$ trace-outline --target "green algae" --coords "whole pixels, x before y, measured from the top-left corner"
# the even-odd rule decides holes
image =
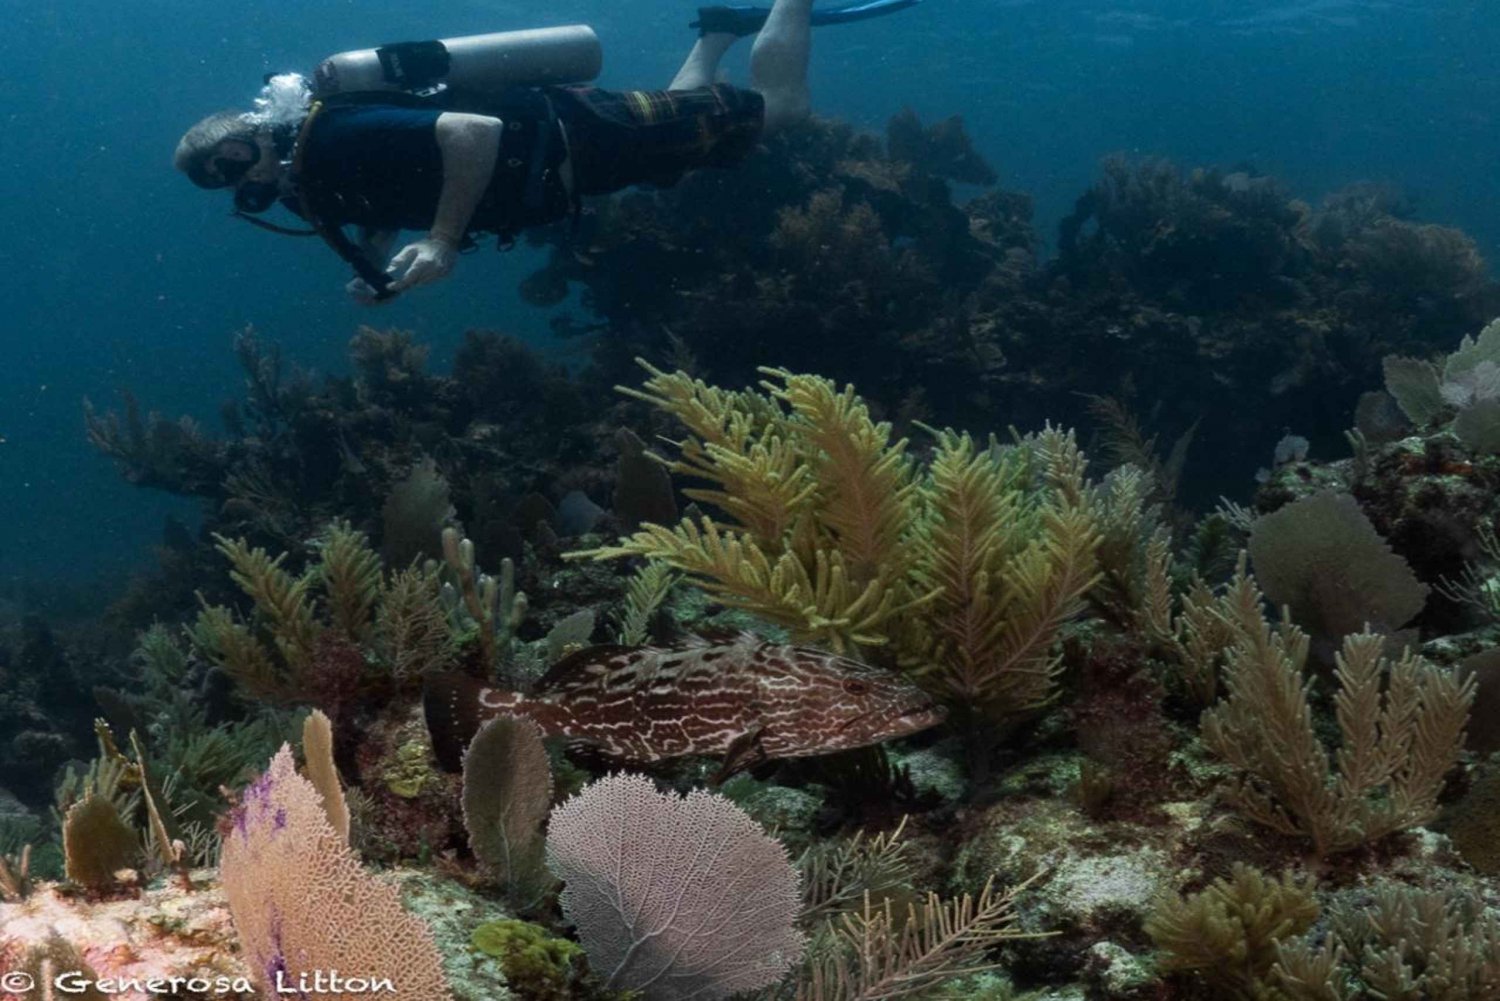
[[[402,798],[414,799],[420,796],[434,778],[428,744],[419,740],[410,740],[400,745],[380,777],[391,793]]]
[[[450,879],[430,872],[399,868],[386,875],[400,887],[404,906],[427,924],[444,960],[444,967],[455,1001],[506,1001],[526,996],[510,987],[500,960],[474,951],[468,946],[474,927],[512,917],[501,904],[478,894]]]
[[[575,977],[574,963],[582,956],[582,948],[569,940],[552,937],[540,926],[514,919],[489,921],[475,928],[470,937],[470,947],[474,951],[499,960],[507,981],[521,997],[538,1001],[563,1001],[572,996],[571,984]]]

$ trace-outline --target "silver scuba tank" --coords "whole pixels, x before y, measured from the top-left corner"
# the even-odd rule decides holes
[[[446,92],[469,95],[493,95],[512,85],[533,86],[587,82],[595,78],[602,68],[602,50],[595,32],[584,24],[484,34],[432,41],[398,43],[340,53],[326,58],[316,69],[313,92],[316,99],[351,92],[395,91],[427,96],[439,96]]]

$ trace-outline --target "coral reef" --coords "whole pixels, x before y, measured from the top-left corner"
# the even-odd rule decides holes
[[[1039,426],[1045,419],[1086,427],[1088,397],[1112,397],[1173,438],[1196,427],[1195,451],[1215,457],[1183,485],[1199,504],[1236,491],[1289,426],[1325,453],[1337,448],[1350,411],[1389,353],[1419,354],[1453,341],[1500,311],[1500,287],[1488,278],[1473,242],[1456,230],[1415,222],[1401,200],[1367,185],[1337,192],[1313,209],[1272,179],[1243,171],[1181,170],[1161,160],[1111,157],[1060,230],[1056,260],[1041,261],[1027,196],[995,189],[955,206],[947,179],[991,184],[994,172],[974,158],[956,121],[925,129],[908,112],[891,120],[884,144],[834,123],[817,122],[774,143],[732,177],[705,171],[666,191],[628,194],[593,206],[578,234],[557,233],[549,265],[522,285],[558,302],[572,283],[598,320],[558,319],[561,330],[592,336],[596,369],[609,381],[627,381],[630,358],[638,355],[721,384],[740,385],[765,361],[858,384],[882,416],[964,426]]]
[[[561,303],[576,284],[597,325],[557,320],[560,334],[588,337],[586,368],[572,375],[508,337],[472,332],[445,375],[408,334],[364,328],[350,343],[351,376],[312,380],[247,332],[236,341],[247,389],[214,436],[192,421],[87,411],[88,435],[136,483],[201,499],[202,529],[168,528],[158,570],[115,606],[115,632],[143,627],[132,655],[75,630],[0,618],[0,768],[22,804],[0,797],[0,968],[220,973],[259,985],[321,965],[401,978],[403,993],[430,999],[721,996],[745,987],[763,1001],[956,997],[1069,1001],[1409,997],[1476,999],[1497,994],[1494,723],[1500,612],[1500,338],[1498,290],[1462,233],[1416,222],[1385,192],[1354,187],[1312,208],[1266,177],[1112,158],[1062,228],[1056,260],[1040,261],[1026,198],[1002,190],[955,120],[925,126],[908,111],[879,139],[820,121],[775,141],[734,176],[712,173],[597,203],[523,290],[537,303]],[[612,645],[572,659],[620,693],[640,688],[638,645],[724,673],[722,628],[747,632],[742,656],[786,641],[850,653],[949,709],[942,724],[836,757],[762,760],[710,792],[718,761],[668,756],[617,776],[521,716],[495,720],[469,746],[462,778],[439,768],[417,691],[438,673],[537,697],[561,659],[602,638]],[[672,670],[649,677],[660,712],[737,750],[756,745],[781,700],[756,700],[760,721],[687,697]],[[827,689],[857,717],[871,681],[845,671]],[[1253,505],[1194,512],[1222,491],[1242,498],[1269,457]],[[814,749],[836,743],[811,724],[777,717]],[[303,773],[281,742],[301,729]],[[950,183],[990,187],[958,206]]]
[[[427,373],[424,350],[405,333],[364,328],[350,343],[353,377],[315,382],[246,330],[235,339],[248,396],[224,407],[225,436],[213,438],[193,424],[195,445],[187,459],[164,428],[178,425],[157,416],[143,419],[129,399],[125,415],[88,413],[90,436],[130,481],[202,500],[204,524],[196,539],[178,533],[147,593],[120,604],[118,613],[139,628],[160,617],[190,615],[200,591],[215,602],[229,598],[214,550],[215,537],[240,538],[269,552],[294,552],[332,521],[348,521],[395,568],[404,568],[416,555],[438,556],[438,531],[456,519],[492,558],[521,556],[523,546],[560,527],[555,507],[571,490],[586,490],[608,503],[614,462],[622,447],[609,436],[614,429],[604,396],[589,393],[516,340],[487,332],[471,332],[457,354],[451,376]]]
[[[20,903],[0,903],[0,972],[23,971],[42,981],[42,960],[48,959],[53,975],[71,978],[56,987],[58,995],[143,1001],[166,994],[187,997],[222,997],[243,1001],[257,997],[249,971],[237,955],[236,938],[223,892],[212,885],[212,871],[193,873],[194,891],[184,891],[176,881],[153,886],[126,897],[87,901],[65,893],[55,885],[42,886]],[[32,992],[8,993],[9,981],[0,991],[3,1001],[28,1001]],[[155,990],[147,984],[156,977]]]

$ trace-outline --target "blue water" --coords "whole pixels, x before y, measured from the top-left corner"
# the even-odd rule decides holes
[[[303,365],[339,371],[345,343],[360,322],[405,327],[432,343],[439,368],[465,329],[487,326],[546,342],[546,314],[520,304],[512,290],[527,261],[484,253],[463,260],[454,279],[374,312],[345,300],[343,266],[316,242],[274,237],[227,219],[227,196],[199,193],[170,168],[170,154],[182,130],[208,111],[246,106],[268,70],[307,69],[329,52],[389,41],[578,21],[593,23],[606,45],[605,86],[663,86],[690,42],[691,3],[631,0],[416,5],[389,0],[308,4],[68,1],[36,4],[0,1],[0,236],[0,582],[29,575],[83,579],[118,573],[147,560],[166,513],[192,514],[193,505],[127,487],[84,440],[80,400],[113,406],[123,386],[163,412],[192,414],[214,430],[219,401],[240,391],[229,343],[234,332],[250,324]],[[1033,193],[1045,234],[1093,178],[1099,157],[1117,149],[1166,155],[1185,165],[1246,163],[1281,177],[1304,199],[1362,178],[1392,182],[1414,193],[1422,217],[1464,227],[1491,259],[1500,254],[1500,121],[1500,3],[1194,0],[1102,4],[1067,0],[927,0],[923,6],[882,21],[824,30],[817,37],[813,78],[818,110],[876,129],[904,104],[929,117],[962,114],[1007,187]]]

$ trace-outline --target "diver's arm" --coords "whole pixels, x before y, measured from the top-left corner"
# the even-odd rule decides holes
[[[436,138],[442,157],[444,179],[429,238],[446,240],[456,248],[461,241],[476,208],[490,182],[496,165],[503,126],[499,118],[463,113],[443,113],[436,121]]]
[[[403,248],[392,260],[388,271],[398,277],[390,284],[390,290],[396,292],[445,277],[452,269],[460,244],[475,210],[489,185],[496,165],[503,126],[500,119],[488,116],[450,112],[439,115],[435,125],[435,134],[443,165],[443,181],[432,225],[427,237]]]

